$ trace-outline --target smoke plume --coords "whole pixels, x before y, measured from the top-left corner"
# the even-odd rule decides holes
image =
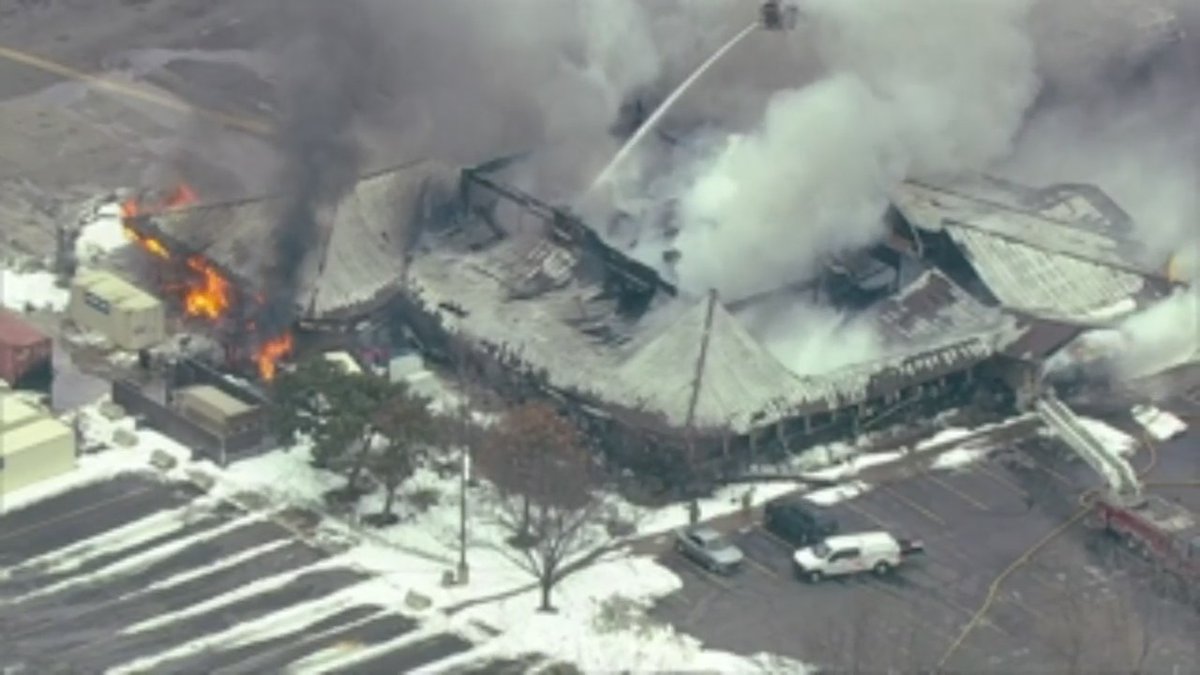
[[[272,323],[279,325],[290,317],[284,309],[321,234],[318,214],[338,200],[366,167],[379,168],[425,157],[463,166],[536,150],[520,181],[537,185],[539,194],[551,200],[572,194],[591,179],[617,148],[611,130],[631,93],[650,87],[675,70],[664,65],[670,58],[692,59],[696,34],[679,31],[680,22],[720,34],[722,18],[740,14],[745,21],[753,12],[732,12],[724,0],[457,0],[394,2],[390,0],[281,0],[274,18],[282,124],[277,140],[283,168],[280,188],[288,199],[275,234],[275,261],[267,284],[273,301]]]
[[[1039,46],[1044,70],[1055,77],[1050,93],[1031,114],[1010,161],[1003,166],[1003,174],[1025,183],[1042,184],[1072,182],[1091,183],[1101,188],[1133,217],[1137,240],[1146,245],[1154,263],[1200,244],[1200,92],[1195,85],[1200,62],[1200,1],[1176,3],[1175,19],[1164,27],[1161,16],[1171,17],[1171,5],[1160,0],[1110,0],[1106,3],[1046,2],[1039,12],[1055,25],[1077,26],[1077,31],[1045,33]],[[1121,11],[1095,12],[1098,3]],[[1065,45],[1063,37],[1079,36]]]
[[[681,286],[695,291],[715,287],[727,298],[741,297],[809,277],[824,256],[880,237],[888,189],[905,177],[950,173],[980,167],[1006,154],[1038,87],[1033,50],[1024,25],[1029,3],[1025,0],[811,0],[801,5],[802,19],[794,39],[811,41],[823,61],[827,75],[815,84],[774,95],[761,125],[755,132],[731,138],[682,199],[683,228],[675,244],[682,254],[677,271]]]
[[[361,169],[363,154],[358,135],[360,121],[372,105],[379,105],[380,77],[386,63],[386,35],[374,24],[365,5],[351,1],[332,3],[292,0],[280,8],[284,24],[303,28],[294,32],[280,55],[279,94],[282,114],[275,137],[281,163],[280,190],[284,200],[272,236],[271,264],[266,267],[267,306],[257,325],[267,338],[286,330],[294,317],[294,296],[302,270],[322,241],[321,214],[334,206],[354,184]]]
[[[1038,7],[1042,29],[1038,46],[1043,71],[1051,78],[1049,92],[1031,113],[1012,157],[1002,166],[1003,174],[1027,184],[1090,183],[1100,187],[1132,216],[1135,228],[1129,237],[1145,246],[1149,264],[1161,265],[1171,258],[1171,275],[1192,286],[1121,322],[1118,340],[1108,340],[1105,351],[1115,376],[1126,378],[1148,374],[1200,356],[1200,293],[1197,289],[1200,240],[1200,92],[1195,85],[1200,66],[1200,3],[1195,0],[1111,0],[1091,2],[1048,0]]]
[[[849,316],[830,308],[797,301],[793,296],[765,302],[740,313],[737,317],[773,356],[792,371],[804,375],[822,375],[844,367],[882,358],[887,352],[870,315]]]

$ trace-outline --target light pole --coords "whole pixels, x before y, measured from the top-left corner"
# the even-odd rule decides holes
[[[461,444],[460,489],[460,530],[459,534],[460,542],[458,569],[458,583],[464,585],[469,581],[469,569],[466,556],[467,542],[467,493],[470,469],[470,454],[466,443]]]

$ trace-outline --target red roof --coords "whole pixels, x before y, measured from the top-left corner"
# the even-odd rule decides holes
[[[34,345],[49,339],[47,336],[20,316],[6,310],[0,309],[0,343],[16,347],[21,347]]]

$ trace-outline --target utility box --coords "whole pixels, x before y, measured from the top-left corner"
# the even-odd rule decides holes
[[[0,391],[0,499],[21,489],[72,471],[76,465],[76,437],[72,428],[10,392]]]
[[[98,270],[86,270],[77,274],[72,284],[68,313],[70,319],[80,328],[97,332],[121,349],[135,351],[149,348],[163,341],[166,336],[165,309],[161,301],[154,296],[110,272]]]
[[[0,381],[16,388],[39,371],[50,374],[52,357],[52,341],[49,337],[14,313],[0,309]]]
[[[261,408],[238,399],[211,385],[197,385],[178,390],[174,394],[174,405],[185,417],[206,430],[222,438],[226,438],[251,432],[261,427],[263,423],[263,416]]]

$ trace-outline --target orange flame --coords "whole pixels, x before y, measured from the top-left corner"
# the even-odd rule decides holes
[[[170,192],[164,200],[162,206],[162,210],[171,210],[184,208],[192,205],[198,203],[198,198],[194,190],[187,184],[181,182]]]
[[[143,248],[155,256],[168,261],[171,257],[170,253],[166,246],[159,240],[150,236],[140,234],[131,227],[125,226],[124,231],[127,237],[137,243]]]
[[[202,257],[194,256],[187,260],[188,267],[198,274],[197,283],[190,285],[184,298],[184,311],[189,316],[198,317],[214,320],[221,318],[229,308],[231,303],[230,283],[223,275]]]
[[[136,198],[128,198],[121,202],[120,207],[120,214],[123,221],[135,218],[142,214],[140,204]]]
[[[269,382],[273,380],[276,374],[278,362],[283,358],[291,353],[293,348],[293,339],[291,333],[287,333],[266,342],[259,350],[256,357],[259,373],[263,380]]]
[[[121,218],[126,221],[144,215],[151,215],[184,208],[198,203],[199,199],[194,189],[186,183],[181,182],[173,188],[155,204],[147,204],[134,197],[125,199],[120,205]]]

